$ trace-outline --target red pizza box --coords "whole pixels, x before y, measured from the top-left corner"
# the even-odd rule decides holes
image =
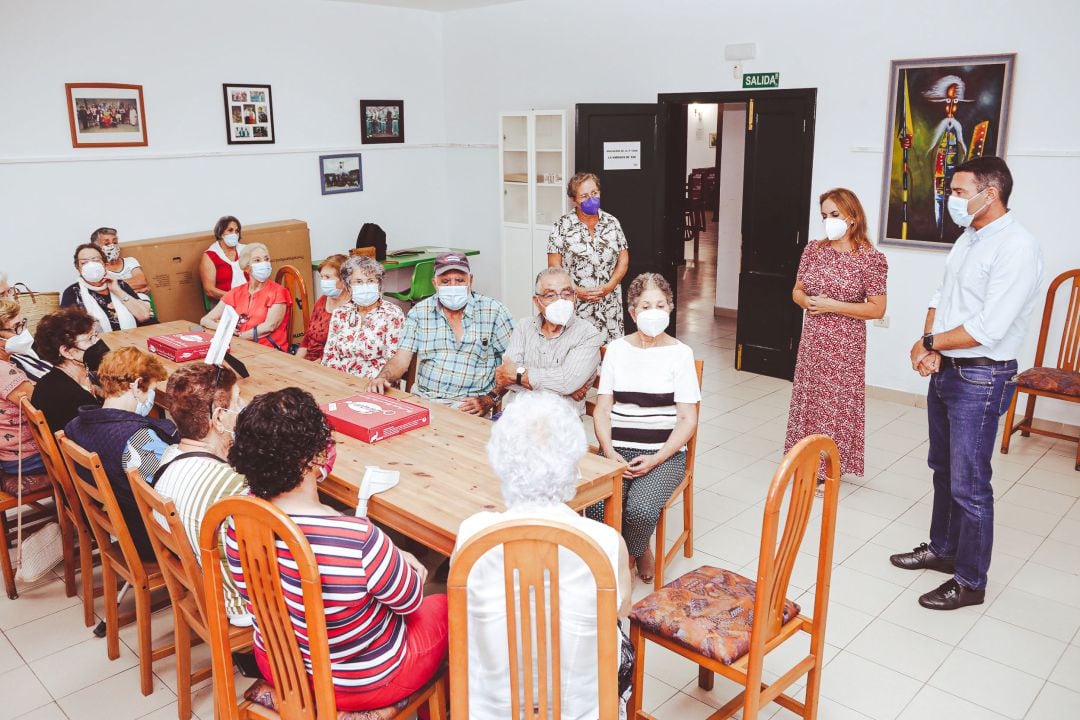
[[[420,427],[424,427],[430,424],[430,414],[427,408],[384,395],[372,393],[361,393],[322,406],[322,410],[335,430],[369,443],[375,443]]]
[[[194,331],[150,337],[147,341],[149,351],[175,362],[183,362],[202,359],[206,357],[213,337],[212,333]]]

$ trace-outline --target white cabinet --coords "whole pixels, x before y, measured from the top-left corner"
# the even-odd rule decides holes
[[[533,285],[536,274],[547,265],[546,250],[548,236],[555,221],[569,209],[565,189],[567,180],[566,115],[564,111],[525,111],[500,114],[500,196],[502,299],[517,320],[532,312]]]

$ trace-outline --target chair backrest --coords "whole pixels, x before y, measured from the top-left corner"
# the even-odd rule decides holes
[[[376,248],[372,246],[367,246],[365,247],[357,247],[349,250],[349,255],[353,257],[361,256],[366,257],[376,258],[377,255]]]
[[[434,275],[434,261],[418,263],[414,267],[411,281],[410,292],[410,296],[413,301],[419,301],[427,298],[435,294],[435,289],[433,281]]]
[[[824,623],[830,585],[840,471],[838,450],[833,440],[825,435],[812,435],[799,442],[785,455],[771,482],[765,507],[761,539],[750,653],[763,657],[764,646],[777,635],[784,621],[783,611],[793,567],[808,526],[819,471],[824,457],[825,492],[819,549],[819,562],[815,595],[814,622]],[[777,543],[780,517],[785,499],[789,495],[787,513],[783,526],[783,533]]]
[[[456,553],[448,576],[451,717],[469,718],[468,680],[469,671],[468,604],[467,579],[474,565],[485,553],[501,545],[503,551],[512,718],[537,718],[562,717],[560,648],[559,549],[563,547],[577,555],[590,569],[596,584],[596,612],[599,716],[602,720],[613,720],[618,717],[617,671],[619,650],[616,578],[609,558],[595,541],[571,526],[540,519],[499,523],[470,538]],[[538,680],[535,698],[532,679],[535,669]],[[550,589],[550,605],[545,590],[547,582]]]
[[[306,284],[300,272],[293,266],[286,264],[281,267],[276,274],[275,281],[286,289],[293,298],[296,306],[302,313],[304,330],[309,326],[311,309],[308,305],[307,300]],[[285,322],[288,326],[290,314],[286,314]]]
[[[69,475],[75,487],[89,525],[104,556],[105,548],[109,548],[115,538],[128,568],[134,576],[145,577],[145,570],[109,480],[97,453],[88,451],[65,435],[63,431],[56,431],[56,438]],[[90,475],[89,481],[79,473],[80,467]]]
[[[268,502],[252,496],[231,496],[218,501],[207,511],[200,533],[200,556],[203,572],[208,623],[213,653],[215,698],[236,698],[223,594],[223,576],[220,536],[222,525],[231,517],[248,598],[268,656],[280,718],[315,718],[319,720],[336,720],[336,713],[320,572],[307,538],[285,513]],[[295,562],[303,591],[303,603],[313,675],[309,676],[291,620],[280,576],[277,542],[283,543]],[[223,718],[233,719],[239,716],[235,703],[223,702],[220,707]]]
[[[1057,359],[1055,368],[1075,372],[1080,371],[1078,360],[1080,353],[1080,269],[1073,269],[1060,274],[1049,285],[1045,302],[1034,366],[1044,366],[1045,348],[1057,293],[1061,285],[1070,280],[1072,281],[1069,288],[1068,301]]]
[[[194,619],[205,627],[206,610],[203,575],[173,501],[165,498],[146,482],[137,469],[132,468],[126,472],[137,504],[170,596],[173,607],[187,609],[194,613]],[[164,518],[167,525],[161,523],[155,513]]]
[[[24,396],[21,401],[24,416],[30,428],[33,438],[54,488],[54,497],[58,508],[64,508],[69,514],[81,519],[83,514],[80,501],[56,441],[42,412],[33,406],[29,398]]]

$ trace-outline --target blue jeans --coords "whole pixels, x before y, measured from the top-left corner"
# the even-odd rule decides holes
[[[940,558],[955,558],[955,579],[969,589],[982,589],[986,585],[992,550],[994,513],[991,463],[1000,416],[1007,410],[1016,388],[1017,361],[1003,361],[984,366],[947,367],[932,376],[928,392],[929,444],[928,463],[933,472],[934,495],[929,549]]]

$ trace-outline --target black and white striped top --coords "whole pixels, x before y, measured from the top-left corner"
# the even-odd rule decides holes
[[[615,396],[611,420],[613,446],[654,451],[660,449],[667,440],[676,424],[677,416],[676,403],[699,403],[701,395],[697,380],[692,348],[678,341],[673,345],[644,349],[633,346],[624,337],[611,342],[607,347],[601,370],[598,394]]]

